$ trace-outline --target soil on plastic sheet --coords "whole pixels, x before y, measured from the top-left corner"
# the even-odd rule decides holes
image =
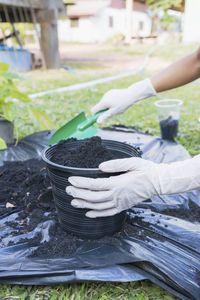
[[[28,242],[31,243],[33,247],[37,246],[37,250],[36,248],[29,256],[30,257],[52,258],[57,257],[68,257],[72,255],[76,251],[78,238],[74,235],[64,231],[59,225],[58,221],[57,220],[55,224],[56,225],[51,228],[49,233],[51,237],[51,239],[49,242],[45,241],[46,242],[41,243],[41,239],[39,240],[35,238]]]
[[[33,159],[22,162],[5,162],[4,166],[0,168],[0,179],[1,183],[0,192],[0,202],[1,206],[0,213],[1,218],[10,214],[16,211],[18,214],[17,222],[8,222],[6,224],[18,229],[18,234],[32,231],[41,221],[49,220],[48,214],[55,215],[55,206],[53,200],[50,183],[45,164],[41,160]]]
[[[154,207],[151,207],[152,214],[150,215],[154,218],[155,214],[154,212],[159,213],[161,217],[163,215],[168,216],[167,219],[168,219],[172,218],[170,217],[179,218],[186,221],[195,222],[200,222],[200,206],[191,200],[189,200],[188,207],[183,207],[171,208],[173,207],[166,208],[161,211],[162,210],[158,210]],[[144,222],[140,214],[144,212],[145,211],[141,211],[136,213],[138,214],[135,216],[135,220]],[[161,221],[157,220],[156,224],[160,224],[160,222]],[[168,227],[167,223],[166,225],[165,223],[165,227]]]
[[[179,218],[185,220],[193,222],[200,222],[200,207],[194,202],[190,201],[189,204],[189,209],[185,208],[168,208],[161,212],[163,214]]]
[[[56,257],[67,257],[74,254],[80,239],[73,235],[64,231],[60,226],[58,222],[56,211],[53,199],[50,183],[45,165],[41,160],[32,159],[24,162],[6,162],[0,169],[0,217],[1,219],[15,212],[18,212],[18,217],[13,221],[7,221],[5,225],[13,230],[12,234],[8,231],[8,236],[11,240],[8,246],[26,242],[29,247],[33,247],[31,257],[51,258]],[[169,215],[192,221],[199,220],[200,208],[190,201],[190,210],[184,209],[175,209],[162,212]],[[24,238],[15,243],[13,242],[12,237],[18,236],[32,231],[40,224],[45,222],[51,222],[52,225],[49,230],[50,241],[43,241],[42,232],[37,233],[34,238]],[[126,223],[122,231],[113,236],[114,239],[127,232],[131,235],[131,226]],[[135,228],[136,232],[132,231],[132,235],[140,235],[141,239],[145,238],[141,229],[139,234]],[[0,237],[0,245],[3,245]],[[112,239],[112,236],[107,239]]]
[[[0,178],[1,182],[0,195],[0,203],[4,202],[6,198],[7,210],[6,208],[7,213],[15,209],[21,210],[23,207],[24,213],[31,212],[37,207],[47,209],[51,208],[52,204],[48,202],[48,199],[45,199],[45,196],[51,188],[50,187],[50,181],[48,177],[45,164],[40,160],[35,159],[31,159],[23,162],[5,162],[4,166],[0,168]],[[3,213],[1,209],[1,214]]]
[[[32,252],[31,257],[45,257],[43,258],[68,256],[73,253],[76,247],[76,242],[77,238],[73,235],[64,231],[59,225],[57,218],[53,197],[47,172],[45,165],[41,160],[32,159],[24,162],[6,162],[3,167],[0,167],[0,178],[1,182],[0,193],[0,219],[18,210],[18,216],[16,220],[11,222],[6,222],[6,225],[13,229],[12,236],[16,236],[27,233],[34,230],[40,223],[50,220],[54,222],[54,226],[50,227],[49,233],[51,237],[51,241],[41,243],[42,239],[42,234],[39,232],[34,238],[26,238],[20,239],[18,243],[28,243],[29,247],[39,247]],[[17,244],[10,240],[8,247]]]
[[[56,152],[52,155],[51,161],[58,164],[71,167],[86,168],[98,168],[99,164],[105,161],[114,159],[128,157],[119,152],[114,153],[112,150],[112,152],[103,145],[100,137],[93,137],[89,139],[85,139],[84,143],[72,150],[69,150],[69,144],[77,139],[72,138],[65,140],[59,142],[56,147]]]

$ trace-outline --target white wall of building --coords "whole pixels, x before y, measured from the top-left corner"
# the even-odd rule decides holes
[[[199,31],[200,25],[200,19],[199,15],[200,11],[200,0],[187,0],[186,2],[184,18],[183,29],[183,42],[200,42],[200,29]]]
[[[150,35],[151,31],[151,18],[146,14],[141,12],[133,11],[132,16],[132,25],[133,35],[135,36],[139,34],[141,36],[146,36]],[[113,16],[114,23],[114,27],[113,30],[116,34],[118,32],[125,35],[126,31],[126,10],[124,9],[118,9],[108,8],[106,11],[107,16]],[[140,23],[142,23],[142,29],[140,29]]]
[[[81,17],[79,20],[79,27],[70,27],[70,19],[64,20],[58,20],[58,33],[60,41],[75,42],[104,42],[118,33],[125,34],[126,28],[126,13],[125,9],[105,8],[98,12],[95,16],[87,17]],[[151,29],[151,20],[147,14],[140,12],[133,12],[133,35],[147,36],[150,35]],[[113,27],[109,27],[109,19],[111,16],[113,19]]]
[[[75,42],[95,42],[95,30],[93,26],[92,25],[91,19],[85,18],[80,18],[78,27],[71,27],[70,22],[70,20],[59,20],[58,23],[58,36],[60,41]]]

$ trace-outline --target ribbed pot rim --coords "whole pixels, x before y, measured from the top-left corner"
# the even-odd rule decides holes
[[[96,174],[106,174],[103,172],[98,168],[85,168],[71,167],[60,165],[49,160],[46,156],[46,152],[51,148],[56,147],[56,144],[53,145],[49,146],[48,146],[44,148],[41,154],[43,161],[52,167],[63,171],[65,172],[68,171],[75,171],[92,172]],[[126,145],[127,147],[135,149],[133,148],[135,147],[131,145],[124,142],[121,142],[113,140],[102,139],[103,142],[109,143],[113,144],[112,143],[123,145]],[[79,139],[78,141],[80,141]],[[108,144],[107,146],[109,146]]]

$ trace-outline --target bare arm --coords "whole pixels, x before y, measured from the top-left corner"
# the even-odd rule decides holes
[[[193,81],[200,77],[200,47],[198,50],[180,59],[176,62],[171,65],[167,68],[152,77],[151,80],[152,83],[154,88],[155,88],[156,92],[161,92],[181,86]]]
[[[107,92],[102,98],[92,109],[92,115],[102,110],[107,109],[105,112],[100,115],[97,121],[99,123],[103,123],[107,119],[113,116],[121,113],[125,111],[132,105],[143,99],[145,99],[154,96],[158,93],[184,85],[200,77],[200,48],[194,52],[189,55],[184,57],[171,65],[167,68],[155,75],[151,79],[147,78],[143,80],[139,81],[124,89],[113,89]]]

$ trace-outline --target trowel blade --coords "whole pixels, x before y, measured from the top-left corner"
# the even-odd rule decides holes
[[[59,142],[60,141],[69,138],[73,137],[79,139],[83,138],[87,138],[91,137],[95,135],[97,131],[97,129],[92,126],[91,126],[83,131],[78,130],[78,126],[82,123],[87,120],[87,119],[84,112],[82,112],[79,114],[74,118],[60,128],[53,134],[48,142],[48,144],[49,146]]]

